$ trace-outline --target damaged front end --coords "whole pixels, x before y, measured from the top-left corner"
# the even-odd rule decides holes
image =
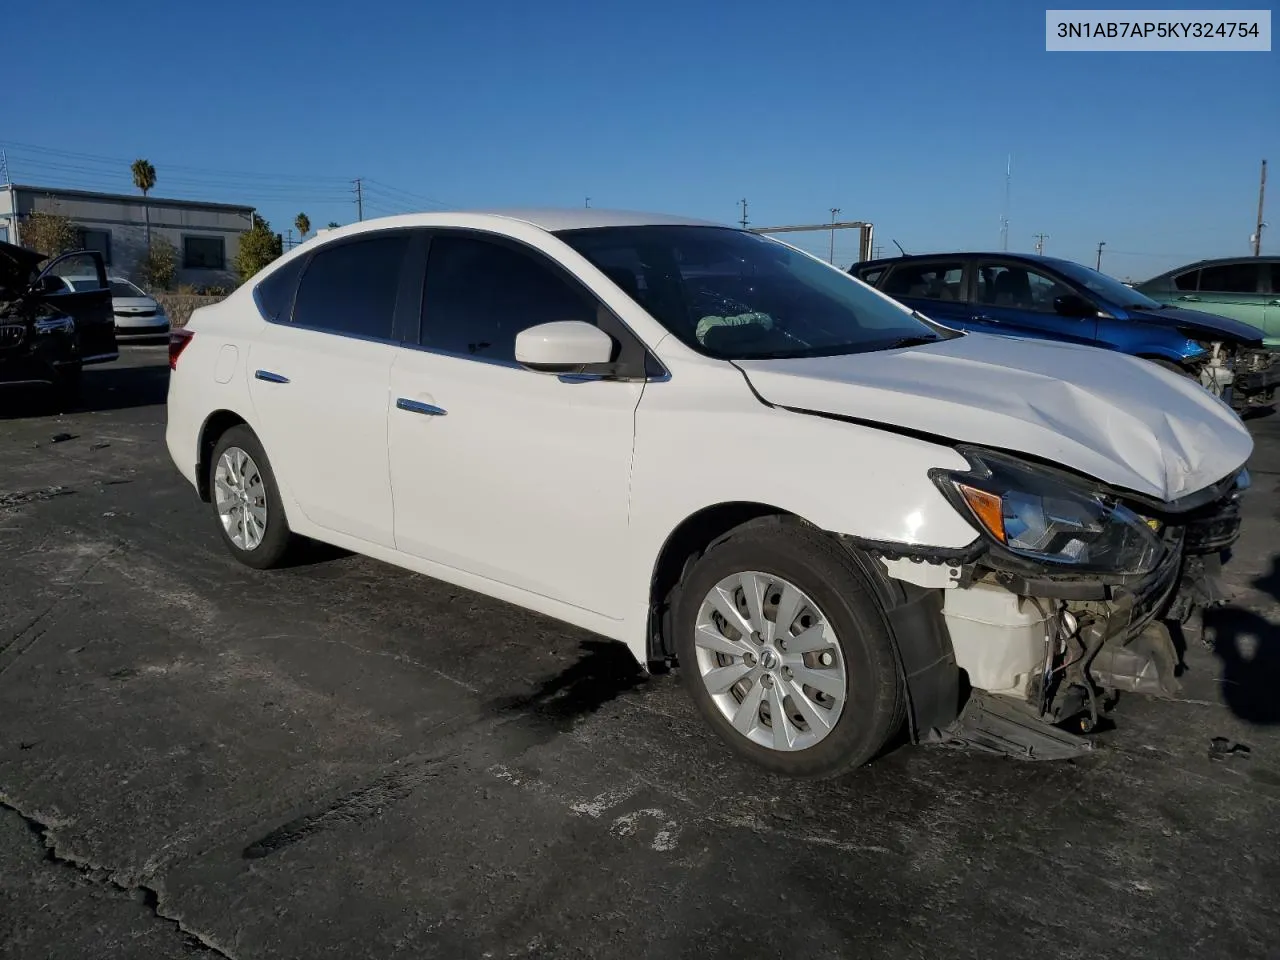
[[[1159,697],[1177,696],[1179,656],[1169,625],[1186,621],[1196,609],[1224,602],[1228,598],[1221,580],[1221,555],[1240,535],[1240,499],[1250,480],[1243,469],[1178,502],[1158,502],[1125,494],[1052,467],[972,448],[961,450],[973,467],[968,472],[936,471],[935,482],[987,535],[968,556],[947,558],[881,555],[889,575],[922,586],[943,587],[942,617],[969,690],[955,722],[919,737],[945,744],[974,747],[1028,759],[1066,758],[1090,749],[1091,741],[1076,734],[1092,732],[1118,693],[1130,692]]]

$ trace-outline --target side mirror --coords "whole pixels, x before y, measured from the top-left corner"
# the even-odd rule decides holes
[[[542,324],[519,331],[515,341],[515,359],[519,364],[537,372],[560,374],[584,372],[581,368],[611,363],[615,345],[612,337],[592,324],[580,321],[556,321]]]
[[[1079,318],[1093,317],[1097,315],[1097,308],[1091,303],[1079,295],[1073,294],[1066,294],[1055,298],[1053,304],[1055,312],[1063,316]]]
[[[38,296],[45,296],[65,292],[66,288],[61,280],[56,276],[49,274],[42,274],[32,285],[30,289],[31,293]]]

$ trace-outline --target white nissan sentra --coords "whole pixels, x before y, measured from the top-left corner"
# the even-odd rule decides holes
[[[1097,717],[1125,692],[1172,696],[1177,658],[1165,623],[1214,598],[1220,553],[1236,539],[1252,441],[1237,415],[1197,384],[1146,362],[1102,349],[957,332],[928,320],[812,256],[749,231],[680,218],[587,209],[407,215],[349,225],[299,246],[171,336],[167,444],[176,465],[206,503],[232,555],[255,569],[280,564],[298,536],[323,541],[522,606],[624,643],[642,665],[676,662],[703,717],[731,749],[779,774],[829,777],[870,760],[905,727],[912,740],[974,747],[1025,758],[1067,757],[1090,748]]]

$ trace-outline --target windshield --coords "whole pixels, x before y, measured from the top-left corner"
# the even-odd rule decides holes
[[[114,278],[109,281],[110,292],[113,298],[141,298],[148,297],[146,293],[128,281],[121,278]]]
[[[643,226],[581,229],[561,232],[556,235],[616,282],[669,331],[694,350],[723,359],[755,359],[822,356],[872,351],[942,338],[942,334],[844,274],[766,237],[729,228],[690,226]]]
[[[1052,265],[1064,275],[1087,288],[1091,292],[1113,303],[1126,307],[1148,309],[1159,309],[1163,306],[1158,302],[1125,285],[1119,281],[1096,270],[1071,261],[1055,260]]]

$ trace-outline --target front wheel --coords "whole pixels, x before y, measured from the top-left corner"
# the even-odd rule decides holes
[[[783,518],[767,518],[746,523],[713,545],[692,567],[677,593],[674,623],[676,646],[685,683],[707,722],[734,751],[759,765],[786,776],[808,778],[833,777],[871,760],[901,727],[905,712],[904,686],[882,610],[851,557],[826,534]]]
[[[270,463],[259,440],[249,427],[240,425],[227,430],[216,443],[211,459],[209,488],[223,541],[238,561],[256,569],[266,569],[280,565],[291,548],[294,539],[287,522]]]

